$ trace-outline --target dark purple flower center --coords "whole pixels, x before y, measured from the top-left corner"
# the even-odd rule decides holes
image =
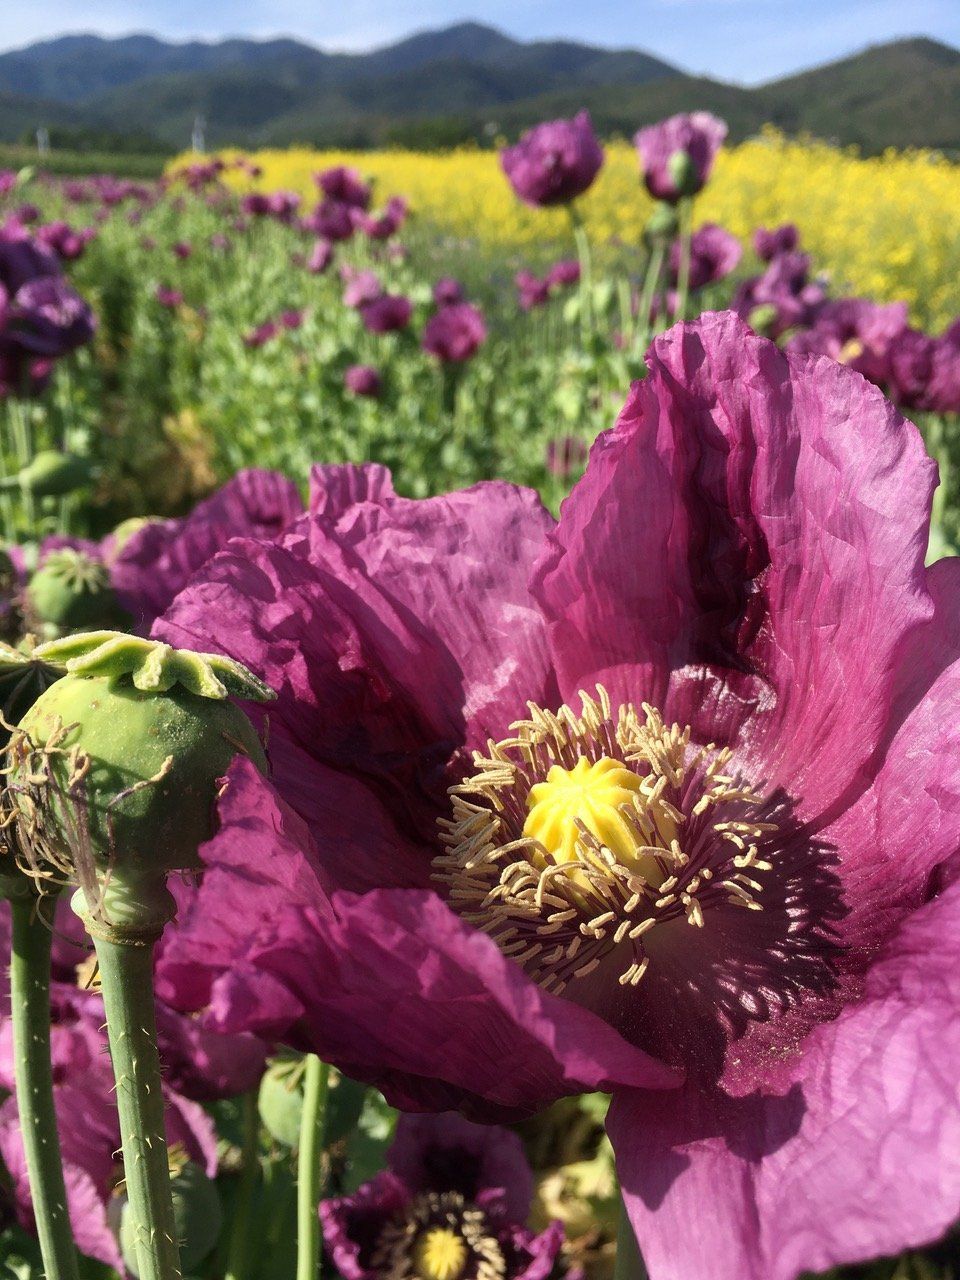
[[[382,1230],[373,1251],[371,1269],[383,1280],[503,1280],[507,1269],[503,1251],[483,1211],[456,1192],[429,1193],[416,1197],[399,1216],[391,1220]]]

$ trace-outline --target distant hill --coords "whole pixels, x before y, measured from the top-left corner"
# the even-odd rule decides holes
[[[541,119],[589,107],[602,134],[631,134],[638,126],[679,110],[709,109],[725,117],[736,141],[769,121],[793,133],[804,131],[876,152],[887,146],[932,146],[960,152],[960,51],[928,39],[904,40],[873,47],[836,62],[752,89],[689,75],[643,51],[602,49],[570,41],[520,42],[489,26],[470,22],[416,35],[365,54],[329,53],[292,39],[170,43],[143,34],[111,39],[73,34],[0,55],[0,141],[21,140],[38,126],[72,128],[91,137],[143,135],[173,150],[187,146],[195,116],[205,117],[209,146],[303,143],[362,146],[399,142],[430,146],[513,135]]]

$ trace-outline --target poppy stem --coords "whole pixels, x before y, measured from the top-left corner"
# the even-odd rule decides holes
[[[68,1212],[54,1100],[50,1050],[50,974],[52,935],[51,922],[40,917],[42,903],[55,904],[56,897],[43,898],[24,891],[11,896],[12,938],[10,974],[11,1009],[17,1103],[35,1220],[39,1237],[44,1272],[48,1280],[78,1280],[78,1265]]]
[[[640,340],[637,345],[644,351],[649,344],[653,328],[651,314],[659,285],[666,254],[666,246],[661,237],[654,242],[648,263],[641,295],[637,320],[637,336]]]
[[[683,197],[679,203],[680,239],[680,257],[677,281],[677,299],[675,319],[682,322],[686,319],[689,293],[692,253],[693,200],[689,197]]]
[[[647,1271],[641,1256],[634,1231],[629,1219],[622,1197],[618,1222],[616,1256],[614,1275],[614,1280],[649,1280]]]
[[[255,1193],[260,1176],[259,1137],[259,1125],[257,1103],[257,1092],[254,1088],[242,1098],[244,1133],[242,1155],[243,1160],[228,1249],[227,1264],[224,1274],[224,1280],[246,1280],[251,1259],[249,1244],[250,1223]]]
[[[153,956],[155,937],[126,941],[93,933],[100,972],[119,1113],[126,1190],[135,1225],[135,1243],[139,1280],[180,1280],[181,1271],[171,1195],[153,988]]]
[[[304,1098],[298,1150],[297,1179],[298,1253],[296,1280],[317,1280],[321,1258],[321,1235],[318,1208],[322,1187],[322,1160],[327,1098],[329,1087],[329,1066],[311,1053],[305,1057]]]

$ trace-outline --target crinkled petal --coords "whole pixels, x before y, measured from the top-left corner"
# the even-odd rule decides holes
[[[898,1252],[937,1239],[960,1214],[960,884],[916,912],[887,946],[868,978],[863,998],[812,1032],[782,1094],[709,1100],[685,1091],[655,1097],[628,1090],[614,1098],[608,1123],[628,1207],[652,1280],[682,1280],[701,1275],[717,1280],[794,1280],[798,1273]]]
[[[803,816],[825,812],[848,788],[886,729],[898,667],[907,638],[933,616],[923,571],[930,496],[936,475],[917,431],[857,374],[831,361],[788,357],[726,312],[676,327],[652,344],[649,378],[635,386],[615,428],[596,442],[586,474],[567,502],[538,573],[537,595],[550,618],[551,640],[564,696],[603,680],[616,699],[648,700],[704,738],[734,743],[742,760],[751,754],[758,777],[800,798]]]

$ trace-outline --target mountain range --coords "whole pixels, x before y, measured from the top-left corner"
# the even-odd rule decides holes
[[[588,107],[602,135],[631,134],[640,125],[680,110],[708,109],[726,118],[736,141],[770,121],[789,132],[808,132],[873,152],[888,146],[929,146],[960,151],[960,50],[923,38],[895,41],[791,77],[750,88],[692,75],[641,50],[600,48],[569,41],[520,42],[479,23],[462,23],[360,54],[330,53],[292,39],[170,43],[145,34],[112,39],[91,35],[68,35],[0,55],[0,141],[22,141],[43,125],[61,146],[69,138],[111,138],[129,150],[133,139],[147,148],[178,150],[188,145],[195,117],[204,117],[208,145],[285,145],[290,143],[359,146],[405,143],[430,146],[513,135],[536,121]]]

